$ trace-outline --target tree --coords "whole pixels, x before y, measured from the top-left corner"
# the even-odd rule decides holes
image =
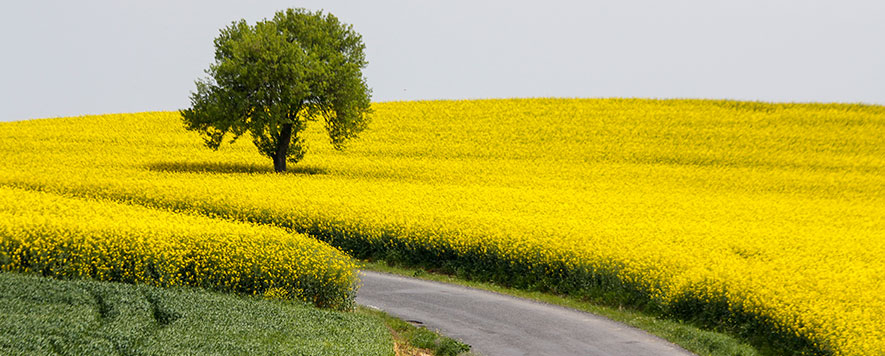
[[[342,23],[333,15],[299,9],[289,9],[276,13],[273,19],[260,21],[251,27],[243,19],[223,29],[215,40],[215,61],[206,72],[210,77],[196,81],[196,91],[191,96],[192,107],[179,111],[187,129],[201,133],[208,147],[217,150],[227,135],[231,135],[231,143],[248,133],[261,153],[273,159],[275,172],[286,171],[286,161],[295,163],[303,158],[306,148],[301,135],[308,122],[322,118],[331,142],[336,149],[342,149],[346,141],[357,136],[366,126],[370,113],[370,91],[361,71],[367,64],[361,36],[349,25]]]

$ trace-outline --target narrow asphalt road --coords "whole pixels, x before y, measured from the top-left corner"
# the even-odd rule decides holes
[[[362,305],[377,308],[402,319],[415,322],[471,345],[474,352],[487,356],[508,355],[613,355],[646,356],[693,355],[688,352],[668,342],[635,328],[595,315],[561,307],[465,287],[374,272],[362,271],[361,276],[363,285],[359,290],[355,301]]]

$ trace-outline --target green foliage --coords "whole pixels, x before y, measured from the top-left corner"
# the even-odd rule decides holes
[[[223,29],[215,41],[215,61],[206,72],[210,77],[196,81],[196,92],[191,95],[192,107],[180,112],[187,129],[202,133],[207,147],[217,149],[227,135],[232,135],[231,143],[248,132],[261,153],[274,159],[276,171],[285,170],[285,162],[299,162],[307,151],[302,134],[308,122],[323,118],[331,143],[340,150],[347,140],[356,137],[366,126],[370,112],[371,94],[361,71],[367,65],[361,36],[333,15],[296,9],[277,12],[273,19],[261,21],[252,26],[241,20]]]
[[[217,293],[195,288],[160,288],[143,285],[89,281],[66,281],[15,273],[0,273],[0,354],[119,355],[393,355],[392,338],[382,319],[372,316],[318,309],[290,301],[268,300],[256,297]]]

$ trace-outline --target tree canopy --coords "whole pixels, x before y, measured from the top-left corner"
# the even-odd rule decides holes
[[[210,77],[196,81],[196,91],[191,96],[191,107],[180,112],[187,129],[201,132],[208,147],[217,149],[228,136],[232,142],[248,133],[261,153],[273,159],[276,172],[286,171],[286,162],[298,162],[305,154],[306,148],[301,135],[308,122],[322,119],[332,144],[338,149],[365,129],[370,113],[371,92],[361,72],[367,63],[361,35],[332,15],[298,9],[290,9],[276,13],[273,19],[260,21],[251,26],[243,19],[223,29],[215,40],[215,61],[206,72]]]

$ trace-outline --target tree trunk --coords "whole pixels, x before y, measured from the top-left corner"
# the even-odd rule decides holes
[[[282,126],[280,134],[278,138],[277,147],[275,154],[273,158],[274,164],[274,168],[276,172],[282,172],[286,171],[286,159],[291,140],[292,130],[292,124],[287,123]]]

